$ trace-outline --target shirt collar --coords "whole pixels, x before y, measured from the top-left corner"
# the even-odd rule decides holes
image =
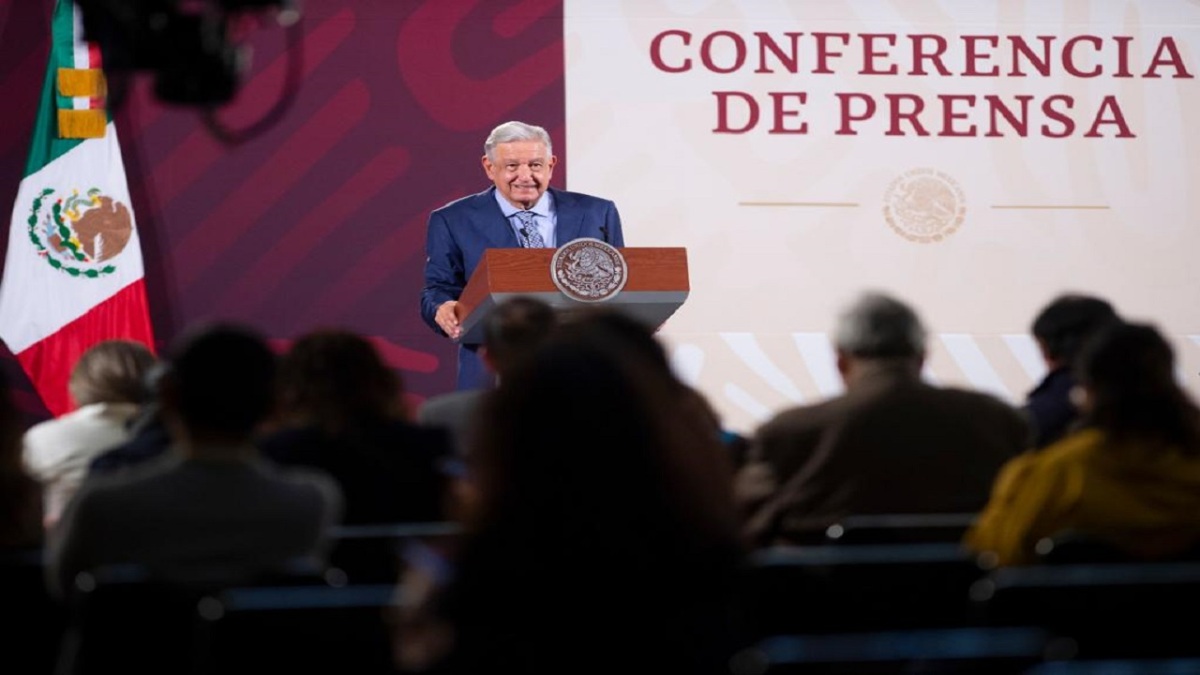
[[[529,211],[539,216],[550,218],[553,210],[553,198],[550,190],[547,189]],[[502,211],[506,218],[510,218],[515,214],[521,210],[512,205],[498,190],[494,190],[494,196]]]

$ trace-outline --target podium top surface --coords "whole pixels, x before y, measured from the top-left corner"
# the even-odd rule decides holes
[[[599,302],[580,301],[561,292],[552,275],[551,264],[557,249],[547,248],[496,248],[487,250],[459,299],[458,315],[463,327],[462,343],[481,344],[484,319],[497,304],[511,297],[532,296],[558,309],[567,309],[590,305],[603,305],[626,311],[659,327],[682,305],[690,290],[688,275],[686,249],[681,247],[626,247],[617,249],[624,260],[627,276],[623,288],[617,293]]]

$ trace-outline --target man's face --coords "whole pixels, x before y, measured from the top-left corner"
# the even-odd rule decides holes
[[[483,167],[497,189],[510,203],[519,208],[526,209],[535,204],[548,187],[557,158],[549,155],[544,144],[538,141],[516,141],[497,145],[493,150],[494,162],[485,155],[483,159]]]

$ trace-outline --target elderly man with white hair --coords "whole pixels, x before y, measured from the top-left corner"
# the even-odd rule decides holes
[[[846,387],[845,394],[817,404],[784,410],[757,430],[750,451],[751,461],[738,481],[746,516],[746,534],[759,545],[802,540],[847,515],[977,512],[985,504],[993,478],[1004,461],[1026,449],[1031,434],[1017,409],[985,393],[931,385],[920,378],[925,352],[926,331],[916,313],[904,303],[885,294],[872,292],[863,295],[840,315],[835,333],[837,365]]]
[[[435,332],[458,342],[463,337],[458,300],[487,248],[557,248],[573,240],[585,238],[598,239],[617,248],[624,246],[621,221],[614,201],[550,187],[557,161],[548,132],[542,127],[513,120],[495,127],[486,139],[481,164],[492,185],[482,192],[463,197],[430,212],[427,225],[424,283],[420,298],[421,317]],[[490,389],[495,385],[495,374],[486,368],[478,353],[480,344],[459,343],[456,385],[457,390]]]

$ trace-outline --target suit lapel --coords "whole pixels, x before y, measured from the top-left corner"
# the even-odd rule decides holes
[[[553,195],[557,221],[555,236],[556,245],[560,246],[581,236],[584,222],[584,215],[571,195],[550,187],[549,191]]]
[[[473,203],[475,213],[471,221],[481,239],[487,242],[486,248],[503,248],[520,247],[520,243],[517,239],[508,220],[500,209],[494,194],[496,188],[492,187],[476,196]]]

